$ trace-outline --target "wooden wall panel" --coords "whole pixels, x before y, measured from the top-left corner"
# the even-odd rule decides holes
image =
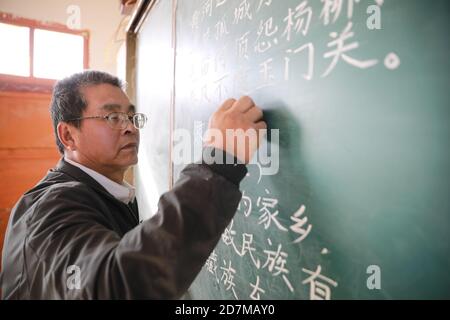
[[[51,95],[47,93],[5,92],[0,92],[0,179],[1,183],[0,192],[0,251],[3,247],[3,242],[10,211],[22,194],[31,188],[45,175],[49,168],[53,168],[60,156],[56,148],[49,110]]]

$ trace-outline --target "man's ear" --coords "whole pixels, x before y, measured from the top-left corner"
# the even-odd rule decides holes
[[[75,151],[77,148],[76,138],[77,130],[74,126],[68,123],[64,122],[60,122],[57,126],[57,131],[59,139],[67,150],[71,151]]]

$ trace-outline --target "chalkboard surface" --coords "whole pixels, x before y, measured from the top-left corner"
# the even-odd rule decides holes
[[[172,99],[173,75],[172,22],[170,18],[172,14],[172,5],[170,1],[162,1],[151,11],[143,23],[136,40],[136,105],[139,112],[145,113],[148,117],[148,122],[145,129],[141,130],[141,140],[139,154],[139,163],[134,174],[141,219],[150,218],[156,211],[159,196],[170,189],[170,149],[171,145],[170,131],[171,115],[170,108]]]
[[[214,299],[365,299],[450,298],[450,174],[449,35],[450,2],[446,0],[347,1],[257,0],[179,0],[176,9],[175,129],[185,128],[195,136],[203,132],[209,116],[225,98],[249,94],[263,110],[270,129],[279,129],[278,140],[273,134],[268,137],[268,146],[279,151],[279,166],[276,174],[262,174],[262,166],[249,165],[249,174],[240,185],[244,195],[236,216],[190,289],[191,298]],[[182,166],[175,164],[174,182]]]

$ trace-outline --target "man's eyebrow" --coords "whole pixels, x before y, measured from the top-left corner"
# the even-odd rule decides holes
[[[117,104],[106,104],[101,107],[102,110],[111,111],[117,111],[121,109],[121,105]],[[127,113],[128,113],[130,112],[135,113],[136,109],[134,105],[130,104],[128,107],[128,109]]]

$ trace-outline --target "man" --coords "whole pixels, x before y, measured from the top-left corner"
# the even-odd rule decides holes
[[[234,215],[241,197],[238,185],[247,172],[245,167],[258,147],[259,141],[254,140],[245,145],[233,146],[225,140],[225,129],[259,130],[267,127],[262,120],[262,112],[249,97],[228,100],[211,116],[208,129],[224,133],[221,140],[217,134],[205,144],[205,150],[214,154],[223,153],[227,161],[231,159],[237,164],[200,163],[188,165],[171,191],[161,195],[156,215],[140,224],[134,189],[123,180],[124,173],[129,166],[136,164],[139,144],[139,130],[146,122],[145,116],[137,113],[122,89],[119,79],[106,73],[95,71],[86,71],[61,80],[55,85],[51,105],[51,113],[58,147],[63,157],[34,188],[24,194],[13,209],[9,220],[2,258],[2,296],[7,299],[130,299],[138,298],[176,299],[184,294],[198,273],[220,238],[221,234]]]

